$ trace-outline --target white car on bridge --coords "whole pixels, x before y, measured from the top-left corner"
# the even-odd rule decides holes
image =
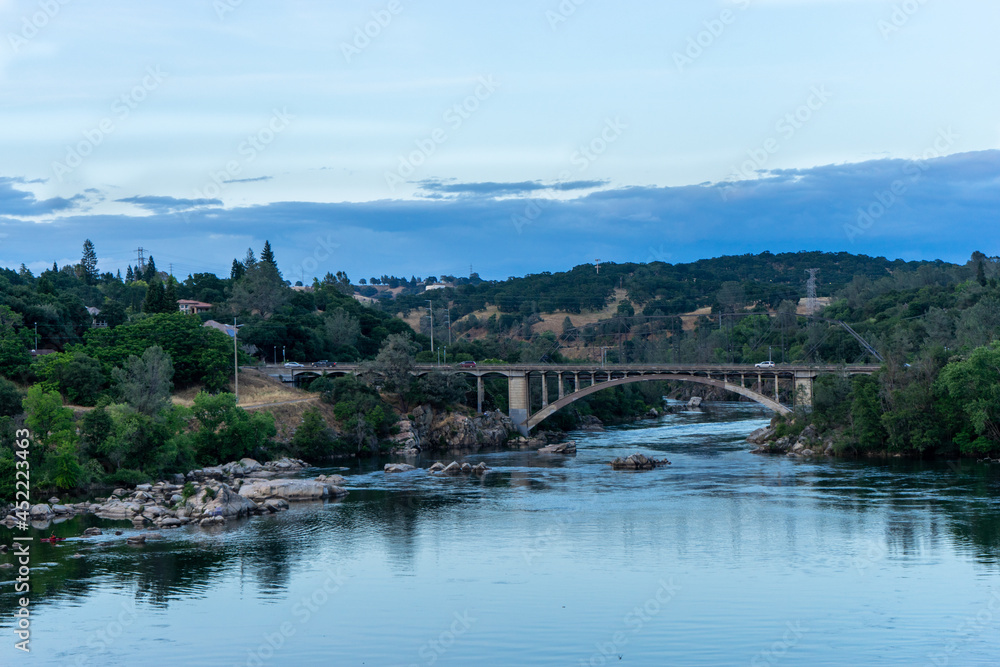
[[[769,360],[767,361],[758,362],[755,366],[757,368],[774,368],[776,364],[772,361]]]

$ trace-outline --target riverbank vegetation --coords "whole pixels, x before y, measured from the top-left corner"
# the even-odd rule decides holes
[[[1000,367],[1000,263],[978,252],[965,264],[897,261],[838,253],[759,254],[686,263],[604,264],[499,281],[443,277],[447,287],[424,292],[427,281],[380,278],[358,287],[341,271],[302,287],[285,281],[269,244],[234,261],[229,277],[197,272],[180,281],[157,268],[152,256],[122,275],[98,272],[94,245],[87,241],[79,265],[48,268],[36,276],[26,267],[0,270],[0,473],[13,469],[13,433],[24,424],[37,434],[32,480],[36,488],[68,489],[146,479],[238,457],[290,455],[311,460],[376,452],[388,445],[398,421],[420,404],[446,411],[476,405],[475,388],[461,375],[431,373],[415,379],[413,364],[436,361],[446,348],[449,362],[506,363],[593,362],[603,356],[608,363],[754,363],[770,357],[779,362],[871,363],[877,350],[885,360],[879,373],[850,380],[827,376],[816,382],[815,409],[780,426],[790,432],[811,423],[833,436],[843,453],[895,453],[913,456],[992,456],[1000,452],[1000,399],[995,368]],[[217,323],[236,320],[240,327],[235,349],[241,365],[281,360],[363,362],[359,378],[317,379],[310,388],[325,405],[297,414],[295,429],[285,432],[266,411],[245,411],[232,396],[233,331]],[[597,392],[549,418],[547,428],[571,429],[595,417],[608,424],[629,421],[648,413],[669,389],[659,384],[638,384]],[[484,380],[484,409],[507,411],[506,381],[490,376]],[[178,299],[205,302],[196,316],[178,311]],[[358,288],[374,286],[377,299],[365,304]],[[434,318],[414,316],[429,297]],[[872,346],[870,350],[839,323],[847,322]],[[815,300],[807,300],[809,274],[815,275]],[[170,399],[178,390],[191,397],[182,405]],[[540,387],[533,387],[532,405],[541,404]]]

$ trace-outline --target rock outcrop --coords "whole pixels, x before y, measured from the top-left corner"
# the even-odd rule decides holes
[[[389,463],[384,465],[384,473],[402,473],[416,470],[416,467],[412,465],[400,463]]]
[[[262,502],[269,499],[280,499],[288,501],[298,501],[321,500],[334,497],[341,497],[347,495],[347,491],[340,487],[314,480],[288,479],[274,479],[272,480],[256,480],[243,484],[239,491],[240,495],[253,501]]]
[[[396,423],[400,433],[392,438],[396,445],[394,453],[404,455],[430,450],[465,451],[476,451],[483,448],[499,448],[506,444],[510,433],[516,429],[508,416],[497,410],[473,417],[456,412],[436,412],[429,406],[419,406],[412,411],[411,417]]]
[[[537,451],[540,453],[563,454],[576,454],[577,450],[577,442],[571,440],[561,443],[556,443],[543,447]]]
[[[773,420],[770,426],[754,431],[746,440],[759,446],[751,452],[757,454],[769,454],[784,455],[797,458],[811,458],[819,455],[830,457],[834,456],[834,448],[832,439],[821,440],[815,425],[809,425],[797,436],[787,436],[777,437],[777,424]]]
[[[670,461],[666,459],[658,459],[647,457],[640,453],[636,453],[624,458],[619,457],[610,462],[610,464],[614,470],[650,470],[671,465]]]
[[[132,491],[118,487],[103,501],[72,504],[38,504],[28,509],[32,525],[44,529],[54,520],[58,522],[69,516],[88,513],[110,520],[130,521],[137,529],[150,525],[165,529],[196,523],[207,526],[221,525],[231,519],[288,509],[288,500],[309,500],[338,497],[348,494],[343,488],[344,478],[339,475],[321,476],[313,480],[285,479],[269,479],[283,473],[296,472],[308,466],[305,462],[295,459],[284,458],[262,464],[250,459],[194,470],[184,475],[171,476],[171,482],[159,481],[154,484],[139,484]],[[0,524],[13,528],[17,521],[14,506],[9,506]],[[99,528],[85,530],[85,535],[101,534]]]
[[[483,461],[474,466],[467,462],[460,464],[455,461],[446,465],[440,462],[436,462],[428,469],[428,473],[440,475],[455,476],[463,474],[470,474],[480,476],[484,475],[490,470]]]

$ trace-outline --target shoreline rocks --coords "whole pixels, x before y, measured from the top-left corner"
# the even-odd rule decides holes
[[[807,426],[797,437],[791,436],[783,436],[776,439],[777,431],[776,424],[772,421],[772,425],[756,430],[748,436],[747,441],[758,446],[751,453],[760,454],[783,455],[798,458],[812,458],[818,456],[833,457],[835,453],[832,439],[822,441],[819,437],[818,431],[814,425]]]
[[[341,475],[322,475],[312,480],[280,478],[281,474],[295,473],[309,466],[302,460],[284,458],[262,464],[252,459],[245,458],[224,465],[207,467],[170,477],[174,482],[162,481],[137,485],[134,489],[115,488],[106,499],[72,504],[35,504],[28,511],[33,526],[45,530],[53,521],[60,522],[79,514],[92,514],[105,520],[131,521],[134,527],[141,528],[151,525],[161,529],[171,529],[192,524],[207,526],[224,525],[228,520],[287,510],[291,501],[323,500],[343,497],[348,493],[343,487],[345,480]],[[0,524],[10,527],[16,526],[15,506],[8,505]],[[87,528],[83,536],[102,535],[101,528]]]

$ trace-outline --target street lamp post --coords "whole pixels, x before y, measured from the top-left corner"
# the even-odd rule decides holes
[[[431,352],[434,352],[434,328],[433,309],[433,305],[431,300],[427,300],[430,318],[430,332],[431,348]]]
[[[282,348],[283,358],[283,363],[287,362],[286,361],[285,347],[283,344]]]

